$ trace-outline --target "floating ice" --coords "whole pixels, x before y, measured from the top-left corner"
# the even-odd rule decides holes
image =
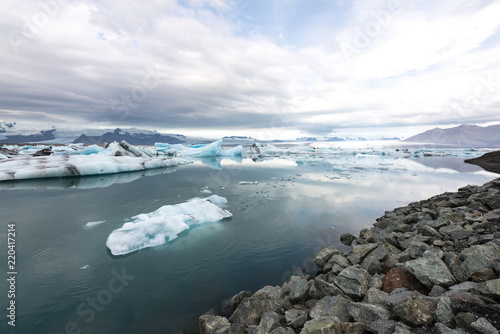
[[[84,270],[90,268],[90,265],[86,264],[88,265],[85,265],[79,268],[82,270]]]
[[[0,181],[13,180],[43,178],[76,176],[97,175],[146,170],[148,169],[169,167],[187,163],[185,160],[174,158],[145,158],[117,156],[119,157],[96,155],[71,155],[69,156],[29,157],[22,157],[0,160]]]
[[[187,148],[183,150],[176,155],[180,156],[203,157],[228,156],[241,156],[243,153],[243,149],[241,145],[239,145],[230,149],[223,150],[221,146],[222,144],[222,139],[206,145],[199,145]]]
[[[120,228],[113,231],[109,236],[105,244],[110,250],[113,255],[124,255],[145,248],[159,246],[177,238],[178,234],[194,225],[208,223],[214,223],[232,216],[230,212],[221,208],[214,204],[214,202],[222,203],[225,199],[216,195],[214,195],[205,199],[195,198],[187,202],[175,205],[166,205],[153,212],[138,215],[131,218],[134,222],[127,222]]]
[[[255,185],[259,184],[259,181],[240,181],[239,184],[242,185]]]
[[[205,199],[207,200],[214,204],[227,204],[228,202],[226,198],[217,195],[213,195]]]
[[[97,221],[93,222],[89,222],[83,227],[89,229],[106,222],[106,220],[102,221]]]

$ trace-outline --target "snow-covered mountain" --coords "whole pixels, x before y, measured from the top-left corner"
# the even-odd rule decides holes
[[[403,140],[406,142],[414,142],[436,144],[441,144],[464,147],[500,147],[500,125],[495,125],[484,127],[473,125],[462,125],[455,127],[446,129],[436,128],[424,132]]]
[[[0,143],[10,143],[14,144],[29,143],[35,143],[64,144],[73,143],[96,144],[102,144],[114,141],[119,141],[124,140],[133,145],[154,145],[155,142],[173,143],[183,143],[187,140],[185,136],[177,134],[165,134],[153,131],[134,128],[120,129],[86,129],[56,126],[49,124],[41,124],[33,125],[14,122],[0,122]]]

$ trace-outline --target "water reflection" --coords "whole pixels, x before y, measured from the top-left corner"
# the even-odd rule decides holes
[[[173,166],[171,167],[145,170],[141,171],[121,173],[89,176],[71,177],[48,178],[19,180],[6,181],[0,182],[0,190],[24,190],[47,189],[58,189],[77,188],[82,189],[105,188],[118,183],[122,184],[132,182],[144,176],[151,176],[172,173],[177,170],[177,166]]]

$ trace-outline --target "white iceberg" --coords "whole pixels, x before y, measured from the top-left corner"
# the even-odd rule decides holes
[[[226,150],[222,149],[222,139],[206,145],[200,145],[189,147],[182,151],[178,152],[177,156],[203,157],[230,156],[241,156],[243,153],[243,149],[241,145],[231,148]]]
[[[37,157],[22,157],[0,160],[0,181],[43,178],[96,175],[110,174],[117,173],[135,171],[140,171],[155,168],[162,168],[174,166],[187,163],[185,160],[176,158],[145,158],[121,156],[85,155],[74,155],[66,156],[63,155],[59,156]]]
[[[166,205],[153,212],[138,215],[130,218],[134,221],[125,223],[122,227],[113,231],[109,236],[106,242],[106,245],[113,255],[124,255],[145,248],[159,246],[177,238],[178,234],[194,225],[208,223],[214,223],[232,216],[230,212],[221,208],[214,204],[226,202],[225,198],[215,195],[204,199],[196,198],[184,203],[173,205]]]

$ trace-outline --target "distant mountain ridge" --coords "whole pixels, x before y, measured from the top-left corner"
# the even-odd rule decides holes
[[[161,142],[173,144],[184,143],[188,140],[184,135],[176,134],[163,134],[156,131],[144,130],[133,128],[128,128],[123,130],[119,128],[114,129],[77,129],[69,127],[59,127],[49,124],[20,124],[16,122],[4,122],[0,121],[0,144],[4,143],[15,144],[36,143],[59,144],[77,143],[92,144],[103,144],[115,141],[120,141],[124,140],[133,145],[154,145],[155,142]]]
[[[462,125],[447,129],[436,128],[431,130],[429,130],[406,139],[402,142],[414,142],[434,144],[442,144],[454,146],[469,147],[500,147],[500,124],[484,127],[473,125]]]
[[[134,133],[124,132],[118,128],[111,132],[107,132],[99,136],[90,136],[83,134],[74,140],[73,143],[94,144],[103,144],[115,141],[119,142],[123,140],[127,141],[130,145],[153,145],[158,142],[173,144],[185,143],[186,138],[182,135],[163,135],[155,132],[145,133]]]

